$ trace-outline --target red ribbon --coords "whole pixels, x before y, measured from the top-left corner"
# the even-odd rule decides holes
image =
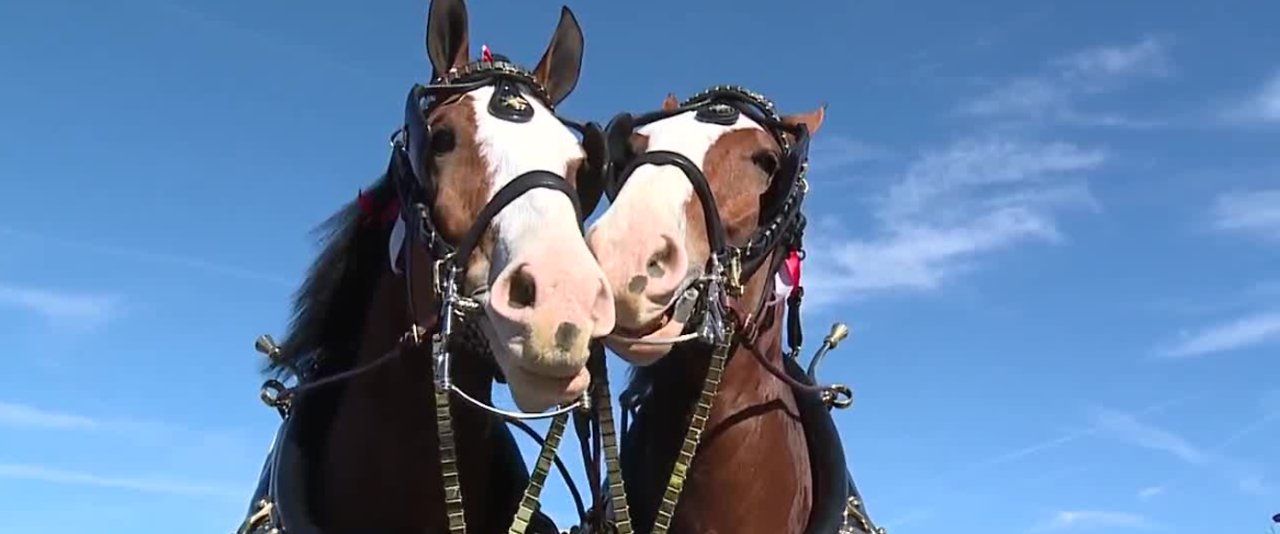
[[[783,267],[786,271],[792,287],[791,292],[793,294],[800,290],[801,284],[801,258],[798,251],[792,249],[784,261]]]
[[[362,220],[366,225],[376,219],[383,224],[388,224],[395,220],[399,215],[399,205],[393,201],[389,203],[382,209],[380,214],[375,206],[372,197],[362,190],[358,192],[357,200],[357,204],[362,214]]]

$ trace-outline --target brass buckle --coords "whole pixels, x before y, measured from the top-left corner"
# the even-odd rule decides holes
[[[742,273],[741,254],[741,250],[733,247],[726,274],[726,293],[731,297],[736,298],[741,297],[744,293],[743,281],[741,279]]]
[[[265,498],[257,502],[258,509],[249,517],[245,521],[237,531],[237,534],[249,534],[257,531],[261,527],[266,526],[271,527],[265,532],[268,534],[279,534],[279,529],[272,524],[271,517],[274,508],[274,504]]]
[[[454,253],[450,253],[432,263],[432,273],[433,287],[437,296],[443,295],[445,286],[445,275],[444,271],[446,266],[451,263]],[[452,270],[451,265],[449,265],[451,271]],[[452,276],[453,272],[448,274]]]

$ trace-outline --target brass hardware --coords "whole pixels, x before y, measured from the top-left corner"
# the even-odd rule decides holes
[[[843,323],[838,322],[833,324],[826,340],[830,345],[832,350],[836,348],[849,335],[850,331],[849,327]]]
[[[848,386],[841,384],[833,384],[825,389],[821,395],[822,402],[829,408],[846,409],[853,405],[853,392]]]
[[[838,322],[833,324],[829,333],[824,339],[822,344],[816,352],[810,362],[806,371],[806,374],[811,381],[817,382],[817,369],[823,359],[831,351],[837,348],[841,342],[847,338],[850,332],[849,328],[845,323]]]
[[[270,527],[266,532],[270,534],[278,533],[278,528],[275,527],[271,520],[271,515],[275,505],[267,499],[263,499],[257,502],[257,510],[245,520],[235,533],[240,534],[248,534],[259,531],[260,527]]]
[[[260,391],[260,398],[265,405],[282,410],[287,410],[289,406],[289,401],[287,396],[288,390],[282,383],[274,379],[269,379],[262,384]]]
[[[726,292],[729,296],[735,298],[740,297],[745,293],[742,278],[741,251],[734,248],[727,268],[726,279]]]
[[[256,351],[266,356],[270,359],[274,361],[278,360],[281,354],[281,349],[279,346],[269,334],[264,334],[255,339],[254,346]]]

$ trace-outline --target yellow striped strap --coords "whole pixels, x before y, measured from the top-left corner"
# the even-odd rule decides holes
[[[567,412],[554,417],[551,421],[549,430],[536,462],[534,469],[508,533],[510,534],[525,534],[534,515],[539,507],[539,498],[566,427],[568,416]]]
[[[677,457],[666,489],[659,507],[652,534],[666,534],[669,529],[681,494],[684,488],[684,483],[698,447],[722,379],[724,370],[735,335],[735,330],[733,324],[727,324],[720,343],[716,347],[713,353],[700,395],[694,407],[694,411],[680,451]]]

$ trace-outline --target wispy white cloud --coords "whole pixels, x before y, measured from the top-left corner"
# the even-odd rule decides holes
[[[1221,194],[1215,200],[1211,209],[1212,226],[1219,230],[1254,235],[1280,242],[1280,189],[1268,189],[1270,190],[1237,191]]]
[[[1097,529],[1131,528],[1136,529],[1147,529],[1154,526],[1153,522],[1144,515],[1127,512],[1096,510],[1065,510],[1056,512],[1051,517],[1031,528],[1031,532],[1041,532],[1079,529],[1085,531]]]
[[[1202,465],[1210,461],[1211,456],[1180,436],[1168,430],[1140,421],[1133,415],[1115,410],[1103,408],[1094,409],[1092,417],[1093,423],[1106,434],[1128,444],[1142,448],[1169,454],[1185,462],[1196,465]]]
[[[71,326],[94,326],[112,319],[121,309],[122,300],[118,296],[101,294],[91,294],[22,286],[0,283],[0,306],[16,307],[27,312],[34,313],[51,322]]]
[[[1186,358],[1199,357],[1217,353],[1239,350],[1260,345],[1274,343],[1280,340],[1280,312],[1259,312],[1208,327],[1202,330],[1188,335],[1171,346],[1159,352],[1159,356],[1165,358]]]
[[[193,446],[210,443],[219,443],[226,449],[231,447],[232,438],[226,432],[187,428],[166,422],[134,418],[97,416],[76,413],[18,402],[0,401],[0,427],[33,431],[84,432],[107,436],[125,437],[135,445],[148,444],[168,447]]]
[[[91,430],[101,428],[103,424],[98,420],[80,415],[47,410],[29,405],[0,401],[0,426],[23,428],[31,428],[61,430]]]
[[[1058,242],[1062,237],[1057,224],[1057,212],[1072,207],[1096,208],[1096,203],[1080,173],[1099,168],[1107,159],[1106,151],[1059,142],[1039,143],[996,137],[963,140],[941,150],[926,152],[914,161],[877,202],[874,215],[878,224],[876,237],[850,240],[844,227],[816,226],[809,242],[826,253],[811,258],[808,277],[810,287],[822,288],[810,293],[812,303],[830,302],[847,295],[890,290],[925,290],[937,288],[945,279],[971,268],[980,256],[1030,242]]]
[[[1078,102],[1090,96],[1111,92],[1127,86],[1137,80],[1165,78],[1173,72],[1167,41],[1149,35],[1135,43],[1090,48],[1048,61],[1038,72],[1014,78],[961,105],[958,112],[971,116],[1053,122],[1083,126],[1145,128],[1159,125],[1159,121],[1141,120],[1119,114],[1082,111]]]
[[[1137,495],[1139,499],[1145,501],[1150,500],[1166,492],[1166,487],[1162,486],[1152,486],[1140,489]]]
[[[1140,420],[1136,415],[1104,408],[1094,409],[1093,419],[1103,435],[1129,445],[1169,455],[1188,465],[1230,481],[1242,492],[1264,495],[1274,490],[1265,482],[1260,465],[1228,456],[1225,452],[1229,446],[1261,430],[1280,418],[1280,410],[1265,413],[1260,417],[1252,420],[1211,447],[1203,448],[1172,431]],[[1175,483],[1173,479],[1164,483],[1139,490],[1138,498],[1147,500],[1165,492]]]
[[[0,236],[7,236],[41,243],[45,245],[55,245],[138,262],[167,265],[196,270],[212,274],[284,286],[292,286],[296,283],[283,277],[199,258],[91,242],[67,239],[28,231],[17,228],[0,225]]]
[[[1258,88],[1240,101],[1228,106],[1221,116],[1228,122],[1237,123],[1275,123],[1280,122],[1280,72],[1276,72]]]
[[[30,464],[0,463],[0,478],[65,485],[94,487],[129,490],[147,493],[170,495],[224,497],[233,499],[246,497],[245,490],[155,476],[105,476],[97,474]]]
[[[1171,74],[1174,65],[1168,51],[1168,44],[1165,40],[1148,35],[1133,44],[1101,46],[1081,50],[1051,62],[1053,66],[1059,67],[1064,78],[1078,81],[1088,86],[1108,85],[1136,78],[1151,77],[1165,77]]]

